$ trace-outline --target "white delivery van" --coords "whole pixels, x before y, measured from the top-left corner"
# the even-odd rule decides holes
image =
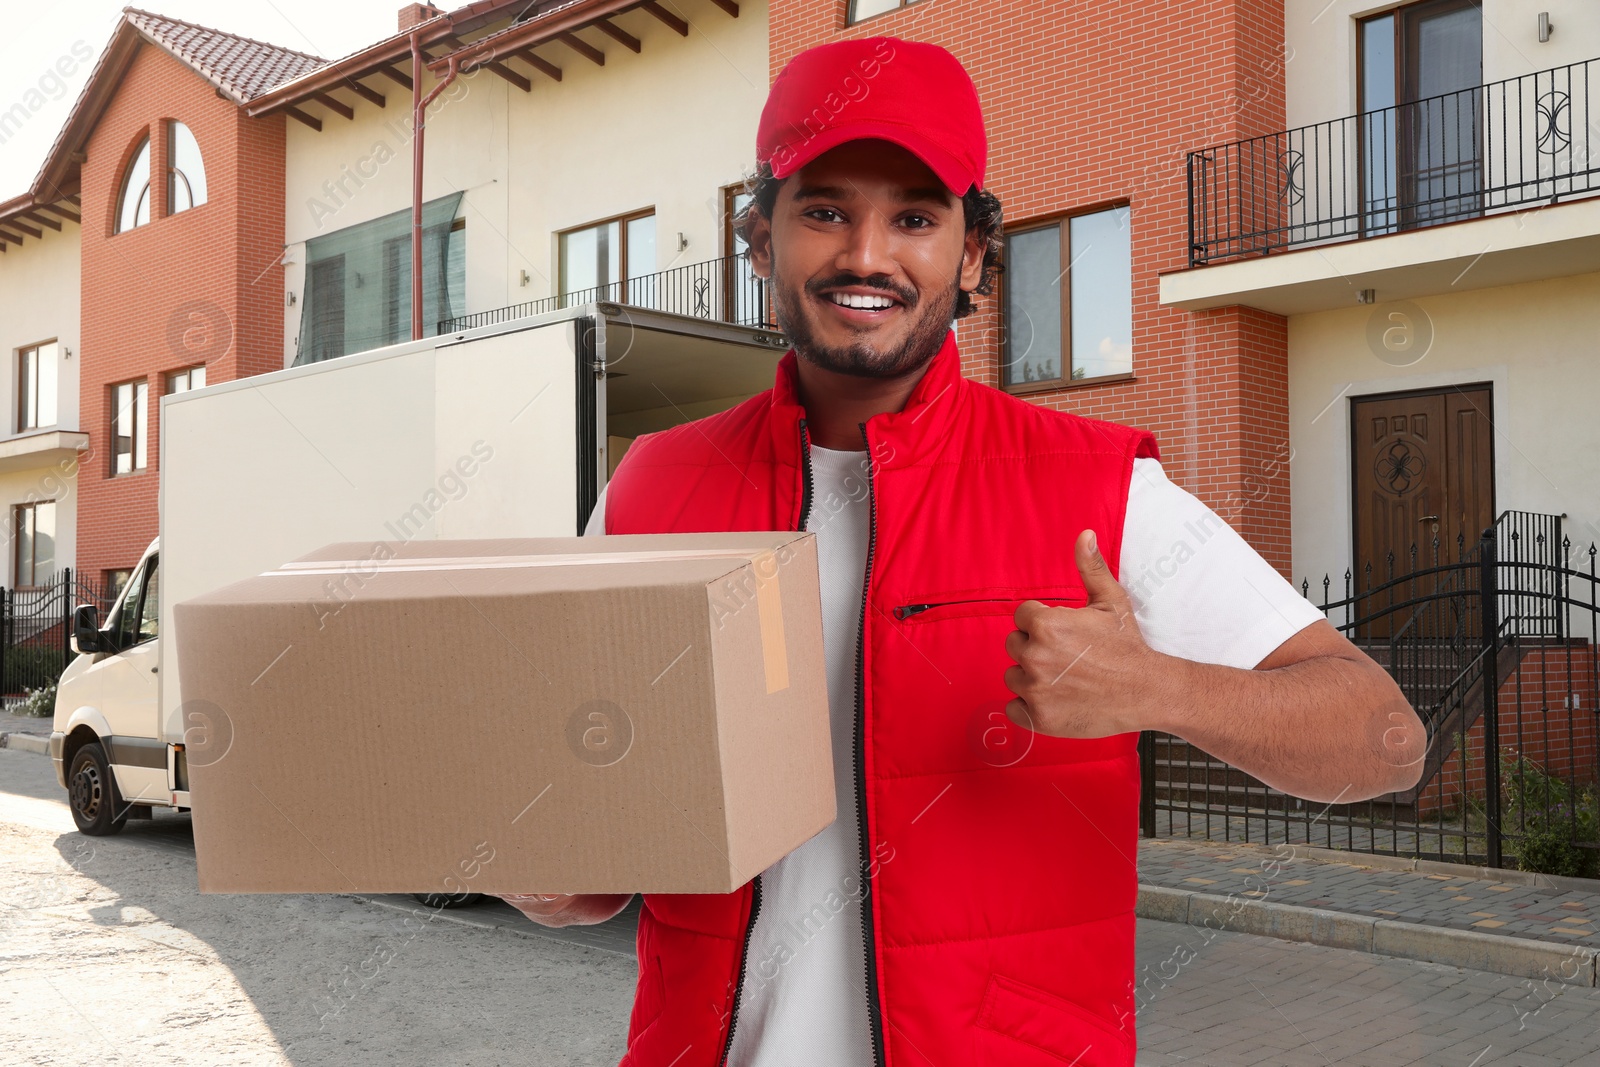
[[[631,438],[725,409],[769,387],[786,342],[772,331],[612,304],[595,303],[163,396],[160,411],[160,532],[103,621],[92,604],[74,611],[73,658],[59,682],[50,752],[78,827],[87,834],[110,834],[156,807],[189,808],[188,775],[190,760],[224,761],[232,731],[211,709],[186,708],[179,687],[170,606],[338,541],[578,535],[610,473]],[[324,610],[335,611],[348,591],[330,588]],[[277,650],[262,650],[264,671]]]

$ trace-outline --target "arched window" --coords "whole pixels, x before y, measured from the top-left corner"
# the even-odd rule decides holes
[[[207,190],[204,168],[197,142],[189,128],[181,122],[168,120],[169,161],[167,214],[173,214],[207,202]]]
[[[150,221],[150,177],[151,161],[150,142],[147,135],[142,141],[130,165],[124,174],[118,202],[116,232],[123,232],[144,224]]]

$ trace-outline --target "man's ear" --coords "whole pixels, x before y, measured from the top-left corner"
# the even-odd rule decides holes
[[[757,277],[765,280],[771,278],[771,244],[772,234],[770,220],[756,207],[752,205],[748,215],[749,221],[746,237],[752,273]]]
[[[959,282],[960,289],[970,293],[976,290],[982,279],[983,263],[987,243],[976,226],[967,230],[965,237]]]

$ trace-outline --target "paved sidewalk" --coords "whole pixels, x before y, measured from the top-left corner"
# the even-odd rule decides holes
[[[15,733],[48,738],[52,731],[53,721],[52,717],[29,717],[0,713],[0,734]]]
[[[1139,1067],[1595,1067],[1600,1059],[1600,991],[1228,932],[1208,938],[1193,927],[1142,921],[1139,925]]]
[[[1325,851],[1298,846],[1261,847],[1189,840],[1156,839],[1140,842],[1140,883],[1221,896],[1236,893],[1244,897],[1349,914],[1575,946],[1600,948],[1600,882],[1572,879],[1537,879],[1519,872],[1497,872],[1502,879],[1479,876],[1479,869],[1463,867],[1459,873],[1443,873],[1439,863],[1424,871],[1384,869],[1385,858],[1350,853],[1347,861],[1331,861]],[[1280,870],[1263,869],[1275,859],[1282,861]]]

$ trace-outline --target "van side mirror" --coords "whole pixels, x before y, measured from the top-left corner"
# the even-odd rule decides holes
[[[73,625],[71,642],[74,652],[81,654],[96,653],[102,650],[102,636],[99,628],[98,609],[96,604],[80,604],[73,611]]]

